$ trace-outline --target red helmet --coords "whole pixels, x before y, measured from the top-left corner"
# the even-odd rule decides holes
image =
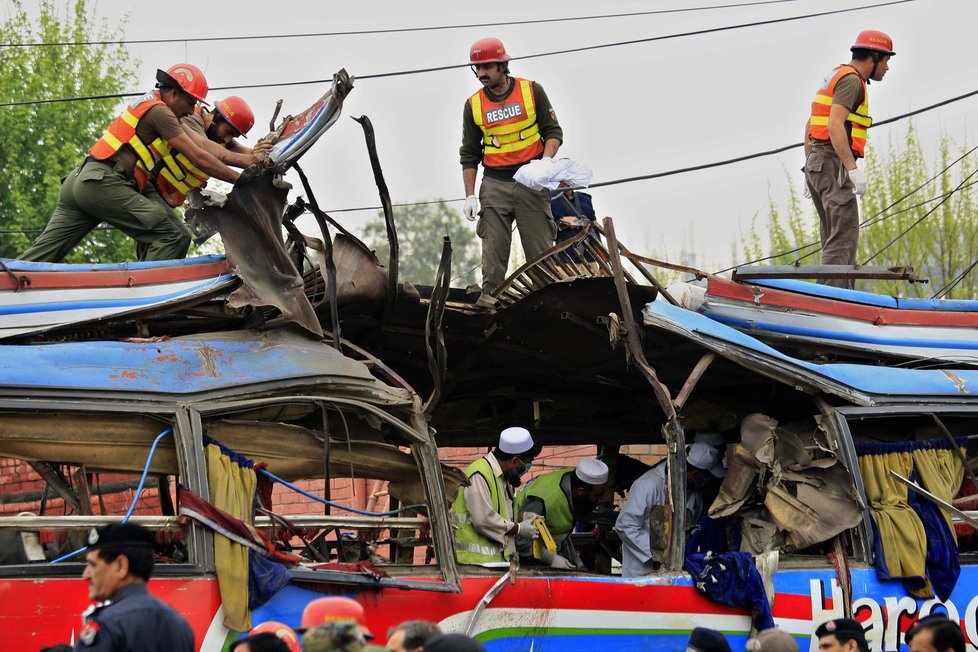
[[[485,38],[477,41],[470,47],[470,64],[485,63],[503,63],[512,59],[506,52],[504,45],[499,39],[493,38]]]
[[[300,652],[300,645],[298,636],[294,630],[288,626],[282,623],[274,621],[267,621],[256,626],[249,632],[249,636],[264,633],[271,633],[275,635],[284,642],[291,652]]]
[[[235,96],[229,96],[220,100],[215,103],[215,108],[220,115],[242,135],[247,135],[255,121],[254,115],[252,110],[249,106],[241,97]]]
[[[864,30],[857,37],[854,45],[850,48],[851,50],[862,49],[881,52],[894,57],[893,44],[892,40],[888,35],[883,32],[874,30]]]
[[[180,88],[199,101],[206,104],[205,100],[208,92],[208,84],[204,75],[200,69],[190,64],[183,63],[172,66],[165,71],[157,70],[157,82]]]
[[[323,597],[312,601],[304,609],[300,627],[297,631],[301,632],[327,623],[350,621],[358,623],[362,632],[366,638],[373,638],[373,634],[367,628],[364,608],[359,603],[352,599],[344,597]]]

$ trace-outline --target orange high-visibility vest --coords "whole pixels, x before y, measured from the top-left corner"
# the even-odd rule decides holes
[[[852,66],[844,64],[835,68],[832,74],[818,91],[812,105],[811,115],[808,132],[810,137],[820,140],[830,140],[828,122],[834,94],[837,84],[841,78],[849,74],[856,74],[862,84],[863,94],[863,101],[854,112],[850,112],[846,119],[850,124],[850,147],[857,157],[863,157],[867,138],[867,131],[872,122],[868,109],[868,95],[865,81],[858,74]]]
[[[471,96],[469,100],[474,120],[483,132],[483,165],[487,167],[499,167],[523,164],[539,157],[543,151],[543,144],[536,118],[536,110],[531,81],[514,77],[515,86],[508,98],[501,102],[492,101],[483,89]]]
[[[178,207],[185,201],[185,194],[195,187],[206,185],[208,175],[197,168],[182,153],[173,154],[166,140],[159,137],[147,146],[137,135],[136,130],[138,122],[150,108],[163,103],[158,90],[153,90],[132,102],[121,115],[112,122],[105,133],[90,150],[92,157],[101,160],[108,159],[126,145],[130,146],[137,155],[137,162],[133,172],[138,189],[142,191],[151,182],[169,206]]]

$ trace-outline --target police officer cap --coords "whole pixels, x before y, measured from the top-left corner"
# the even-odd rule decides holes
[[[351,621],[339,621],[325,624],[306,630],[302,635],[301,647],[303,652],[363,652],[366,647],[365,637],[359,625]]]
[[[151,547],[155,546],[155,538],[151,531],[135,523],[116,523],[97,528],[91,531],[88,538],[88,545],[90,549],[119,545],[125,545],[129,546],[140,545]]]
[[[865,639],[865,631],[859,622],[850,618],[839,618],[825,622],[816,629],[816,638],[821,638],[828,635],[834,635],[838,638],[841,636],[847,639]]]
[[[606,483],[608,479],[609,471],[607,465],[603,462],[594,458],[583,458],[579,462],[575,470],[575,475],[583,482],[590,485],[602,485]]]
[[[687,650],[691,650],[694,652],[732,652],[729,644],[723,634],[715,630],[701,627],[697,627],[692,631],[687,644]]]
[[[521,427],[510,427],[503,430],[500,435],[498,448],[501,452],[513,455],[519,455],[528,452],[534,448],[534,443],[528,430]]]

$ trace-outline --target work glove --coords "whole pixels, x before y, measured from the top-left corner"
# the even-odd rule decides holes
[[[812,195],[811,194],[810,188],[808,184],[806,178],[806,180],[803,186],[803,197],[806,199],[811,199]]]
[[[853,184],[854,188],[853,192],[857,197],[861,197],[866,192],[868,180],[866,174],[857,168],[854,168],[848,171],[849,177]]]
[[[550,564],[550,567],[556,569],[562,569],[566,570],[575,569],[576,567],[573,563],[563,556],[559,554],[556,554]]]
[[[532,521],[532,519],[526,519],[518,523],[516,537],[520,539],[529,540],[534,540],[540,538],[540,533],[538,528]]]
[[[470,221],[476,221],[478,214],[478,201],[475,195],[470,195],[465,198],[465,200],[462,211],[466,219]]]

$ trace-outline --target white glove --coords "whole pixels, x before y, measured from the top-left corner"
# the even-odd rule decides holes
[[[571,569],[575,569],[576,567],[573,563],[566,558],[561,555],[556,554],[550,564],[550,568],[570,570]]]
[[[518,523],[516,537],[525,540],[532,540],[540,538],[540,532],[536,525],[533,524],[532,520],[527,519]]]
[[[811,191],[806,179],[803,186],[803,197],[806,199],[811,199]]]
[[[857,168],[848,171],[849,177],[853,184],[854,188],[854,194],[859,197],[860,197],[866,192],[868,180],[866,174]]]
[[[476,221],[478,214],[478,201],[475,195],[468,195],[465,199],[462,212],[466,219],[470,221]]]

